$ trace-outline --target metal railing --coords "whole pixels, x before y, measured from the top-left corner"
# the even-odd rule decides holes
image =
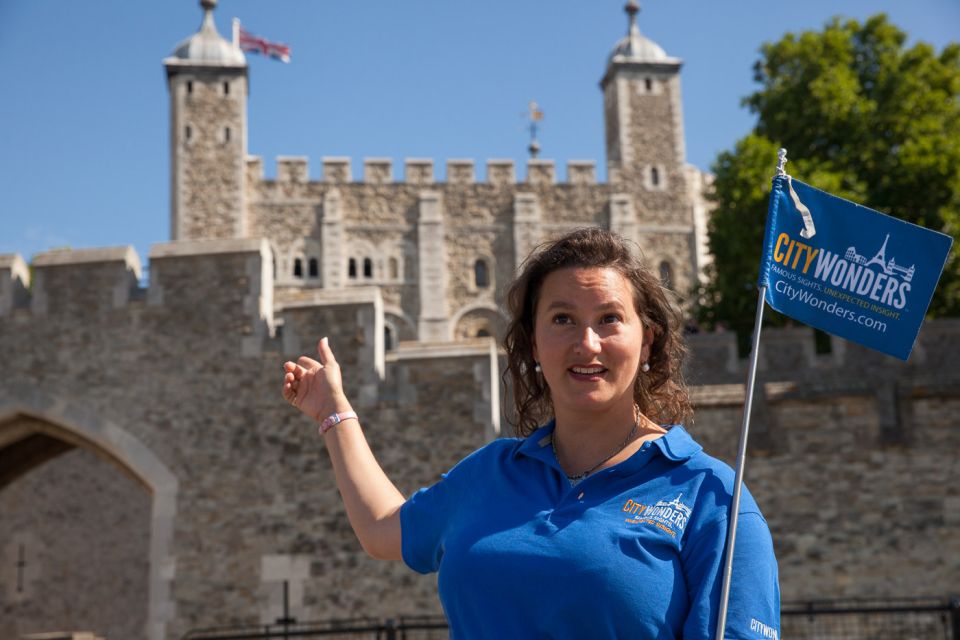
[[[193,630],[183,636],[183,640],[259,640],[297,638],[323,638],[341,640],[444,640],[448,638],[447,620],[442,616],[404,616],[394,619],[357,618],[300,623],[289,618],[280,620],[275,624],[251,626],[221,627]]]
[[[856,599],[794,603],[784,603],[781,613],[781,636],[789,639],[835,640],[960,640],[960,599],[907,598],[903,599]]]
[[[782,608],[780,637],[792,640],[960,640],[960,598],[944,599],[923,598],[919,599],[857,599],[784,603]],[[323,638],[341,640],[447,640],[449,627],[443,616],[406,616],[393,619],[357,618],[300,623],[286,616],[271,625],[224,627],[193,630],[184,636],[182,640],[265,640],[295,638]]]

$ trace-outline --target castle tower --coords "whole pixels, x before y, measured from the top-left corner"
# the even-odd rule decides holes
[[[667,55],[659,45],[642,35],[636,21],[640,8],[636,0],[629,0],[625,7],[628,18],[627,34],[616,43],[609,57],[605,73],[600,83],[604,99],[608,180],[614,191],[614,200],[624,204],[628,219],[635,215],[635,225],[620,223],[624,230],[616,229],[637,241],[654,269],[658,270],[664,283],[679,291],[687,291],[696,281],[703,261],[698,250],[698,239],[705,231],[705,221],[700,224],[695,218],[697,204],[702,201],[700,172],[686,163],[681,101],[680,76],[681,60]],[[624,217],[611,206],[611,229],[615,220]],[[632,236],[625,231],[630,229],[636,230]]]
[[[649,191],[667,190],[673,181],[682,180],[685,157],[679,74],[682,63],[680,59],[669,57],[661,47],[641,34],[635,18],[640,8],[635,0],[630,0],[625,7],[628,17],[628,31],[626,36],[617,42],[609,57],[606,72],[600,84],[604,94],[607,163],[611,182],[635,183]]]
[[[179,44],[170,57],[164,59],[171,105],[170,135],[171,147],[171,240],[241,237],[245,236],[245,161],[247,141],[246,105],[248,89],[246,59],[236,44],[228,42],[218,33],[213,18],[216,0],[200,0],[205,15],[199,31]]]

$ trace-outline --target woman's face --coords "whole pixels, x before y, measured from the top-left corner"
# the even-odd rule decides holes
[[[635,305],[632,286],[622,274],[610,268],[565,268],[550,273],[543,282],[537,303],[534,321],[534,358],[539,362],[558,417],[564,412],[626,410],[633,407],[633,388],[640,364],[648,359],[652,332],[645,331]]]

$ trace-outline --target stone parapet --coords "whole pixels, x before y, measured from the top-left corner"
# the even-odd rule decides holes
[[[527,163],[527,182],[532,185],[551,185],[555,183],[555,162],[551,160],[530,159]]]
[[[411,158],[405,159],[404,179],[407,184],[416,185],[429,185],[434,183],[433,163],[433,159]]]
[[[575,185],[596,184],[596,163],[592,160],[569,160],[567,163],[567,181],[571,184]]]
[[[246,174],[247,184],[253,184],[264,179],[264,169],[262,156],[248,155],[245,160],[246,168]]]
[[[364,168],[363,177],[365,183],[372,184],[388,184],[392,182],[392,160],[388,158],[364,158]]]
[[[150,283],[147,293],[148,305],[190,324],[192,336],[198,337],[208,333],[238,335],[241,341],[240,350],[243,356],[259,355],[264,339],[272,333],[273,319],[273,257],[268,242],[263,239],[230,239],[177,242],[154,245],[150,253]]]
[[[284,183],[305,183],[309,181],[308,158],[301,156],[278,156],[276,161],[277,165],[277,181]]]
[[[503,186],[515,184],[516,182],[514,161],[509,159],[492,159],[487,161],[487,182],[495,186]]]
[[[446,178],[447,183],[452,184],[471,184],[475,182],[475,162],[471,159],[451,159],[447,161]]]
[[[351,160],[347,157],[324,157],[322,160],[322,178],[324,182],[337,183],[343,183],[350,182],[352,178],[351,167]]]
[[[120,308],[128,304],[137,287],[141,272],[140,259],[131,246],[110,248],[75,250],[59,250],[38,254],[33,261],[34,274],[31,307],[32,313],[40,315],[49,313],[68,315],[75,312],[78,318],[97,312]]]
[[[8,315],[15,308],[26,306],[29,300],[28,289],[30,285],[30,278],[28,266],[19,253],[9,255],[0,255],[0,316]]]
[[[322,162],[322,176],[320,182],[341,184],[345,183],[378,185],[389,184],[420,186],[430,185],[436,183],[435,162],[432,158],[406,158],[403,162],[403,180],[394,180],[394,161],[389,158],[364,158],[363,163],[363,175],[359,180],[353,181],[350,157],[323,157]],[[557,180],[556,162],[552,160],[532,159],[526,162],[526,176],[523,183],[533,185],[597,185],[596,162],[591,160],[571,160],[567,162],[567,179],[564,183]],[[277,174],[275,179],[265,178],[263,160],[258,156],[247,156],[245,160],[245,178],[255,185],[265,181],[274,181],[282,183],[310,183],[308,158],[304,156],[277,156]],[[511,159],[489,159],[486,164],[486,184],[501,186],[517,184],[516,163]],[[477,182],[475,160],[467,158],[456,158],[446,160],[446,183],[453,185],[473,184]]]

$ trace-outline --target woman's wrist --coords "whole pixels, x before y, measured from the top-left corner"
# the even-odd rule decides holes
[[[332,413],[320,422],[319,431],[320,435],[324,435],[330,430],[336,426],[341,422],[352,419],[359,421],[358,415],[354,411],[350,410],[351,411],[337,412]]]
[[[322,406],[315,417],[316,421],[321,425],[320,434],[325,433],[332,426],[345,419],[352,418],[356,418],[357,415],[350,403],[345,396],[340,395]]]

